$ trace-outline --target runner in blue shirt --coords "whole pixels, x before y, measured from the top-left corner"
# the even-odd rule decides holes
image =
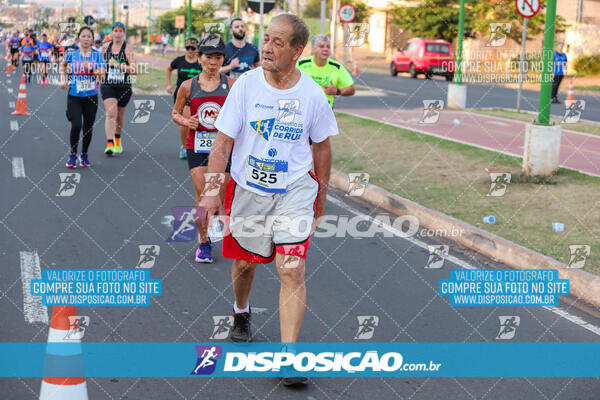
[[[18,66],[18,61],[20,45],[20,40],[18,35],[18,31],[15,31],[10,39],[9,44],[11,57],[11,61],[13,66],[16,67]]]
[[[26,77],[26,83],[29,83],[31,80],[32,68],[32,64],[35,58],[36,49],[30,40],[24,42],[26,43],[20,48],[21,59],[23,72]]]
[[[98,81],[106,72],[106,65],[102,54],[92,48],[94,37],[93,29],[85,25],[79,30],[78,37],[80,47],[66,54],[61,66],[61,88],[68,89],[67,112],[66,110],[67,119],[71,122],[70,139],[71,153],[66,165],[70,168],[76,168],[78,160],[81,167],[89,167],[90,165],[87,152],[92,138],[92,131],[96,115],[98,103]],[[82,151],[79,157],[76,156],[81,129],[83,128]],[[68,84],[67,75],[69,75],[70,84]]]
[[[37,42],[38,48],[38,55],[40,70],[40,75],[42,79],[41,86],[45,86],[48,82],[47,78],[48,66],[51,61],[51,57],[54,47],[47,39],[47,35],[45,33],[41,35],[41,40]]]
[[[557,97],[559,87],[564,77],[566,70],[567,57],[565,53],[562,52],[562,44],[558,44],[553,56],[553,72],[554,74],[552,86],[552,94],[551,92],[552,103],[559,104],[560,102]]]

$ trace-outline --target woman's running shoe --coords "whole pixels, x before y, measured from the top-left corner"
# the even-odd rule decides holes
[[[77,154],[74,153],[69,156],[69,160],[67,161],[66,166],[73,169],[77,167],[77,158],[78,160]]]
[[[120,138],[115,138],[114,153],[122,153],[123,150],[121,140]]]
[[[201,263],[211,263],[214,261],[213,260],[211,252],[212,248],[212,244],[210,240],[208,242],[199,244],[195,254],[195,261]]]
[[[90,162],[89,161],[87,153],[81,153],[79,157],[79,163],[81,167],[87,167],[91,166]]]
[[[115,151],[114,144],[110,142],[109,142],[106,147],[104,153],[108,156],[112,156]]]

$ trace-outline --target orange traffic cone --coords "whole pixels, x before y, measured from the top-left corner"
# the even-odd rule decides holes
[[[25,80],[25,75],[23,75],[20,83],[17,102],[15,110],[12,114],[21,115],[29,115],[27,108],[27,100]]]
[[[354,76],[358,76],[359,75],[359,71],[357,62],[355,61],[354,60],[353,74]]]
[[[7,65],[6,70],[6,74],[9,75],[11,74],[12,70],[12,64],[9,62]]]
[[[81,371],[83,376],[83,362],[81,352],[81,348],[80,337],[72,333],[72,328],[77,328],[77,325],[72,326],[70,319],[76,320],[76,306],[54,306],[52,314],[51,325],[49,330],[47,351],[46,358],[46,372],[50,372],[49,375],[54,375],[58,372],[61,365],[63,365],[71,371],[76,370]],[[88,400],[87,387],[86,382],[84,377],[44,377],[42,381],[39,400]],[[64,343],[74,343],[65,349]]]
[[[571,105],[575,104],[575,99],[573,85],[572,79],[569,84],[568,89],[567,97],[565,101],[565,105],[566,107],[570,107]]]

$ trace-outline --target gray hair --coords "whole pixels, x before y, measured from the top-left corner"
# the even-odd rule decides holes
[[[281,18],[285,18],[291,23],[292,27],[292,36],[290,42],[291,47],[306,47],[310,33],[309,29],[305,22],[299,17],[293,14],[287,13],[283,13],[285,14],[280,14],[272,19],[271,22],[275,21]]]
[[[320,41],[325,41],[329,43],[330,43],[330,40],[328,36],[323,34],[318,34],[320,35],[314,35],[312,38],[311,42],[312,48],[318,47],[317,46]]]

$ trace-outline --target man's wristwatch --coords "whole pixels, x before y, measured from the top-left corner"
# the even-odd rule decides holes
[[[342,95],[341,94],[341,90],[338,88],[337,87],[336,96]]]

